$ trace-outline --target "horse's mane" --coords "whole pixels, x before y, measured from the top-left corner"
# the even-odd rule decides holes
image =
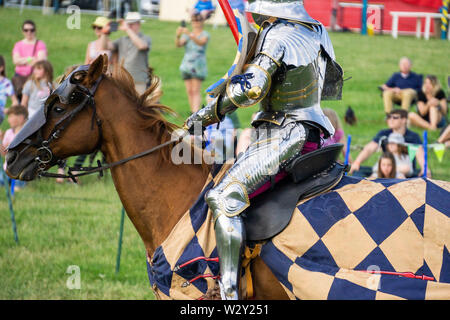
[[[112,75],[110,78],[115,85],[136,105],[138,113],[144,120],[142,123],[143,129],[149,130],[155,134],[158,138],[158,143],[161,144],[169,141],[174,130],[181,128],[175,124],[168,121],[164,116],[164,114],[178,115],[173,109],[160,103],[160,99],[163,94],[161,87],[161,80],[157,75],[150,74],[151,83],[148,89],[141,95],[136,91],[134,81],[130,73],[121,65],[114,68]],[[172,144],[167,147],[160,149],[160,155],[164,161],[169,161],[174,144]],[[209,171],[209,166],[202,163],[203,168]],[[198,150],[192,145],[194,152],[200,152],[203,150]]]

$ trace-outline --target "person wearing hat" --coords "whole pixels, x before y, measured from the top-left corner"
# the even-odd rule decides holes
[[[126,33],[126,35],[114,41],[109,46],[106,41],[104,36],[102,49],[110,49],[117,56],[119,64],[123,62],[123,66],[133,77],[137,91],[141,94],[146,90],[149,79],[149,67],[148,60],[151,47],[151,38],[141,32],[141,24],[143,21],[139,12],[128,12],[124,20],[120,20],[118,29]],[[110,23],[101,29],[104,34],[110,34]]]
[[[111,46],[112,44],[107,34],[102,33],[102,28],[109,24],[110,20],[106,17],[98,16],[92,24],[93,29],[97,39],[89,43],[87,47],[86,53],[85,60],[84,64],[89,64],[93,62],[100,54],[106,54],[111,62],[112,54],[111,50],[103,50],[102,47],[103,46],[102,42],[105,41],[107,42],[107,46]],[[105,39],[101,38],[104,37]]]
[[[394,156],[395,160],[397,175],[395,176],[406,177],[410,177],[414,174],[413,164],[409,156],[408,152],[408,148],[403,135],[397,132],[393,132],[386,138],[387,140],[386,151],[390,153]],[[379,167],[376,163],[373,168],[373,173],[376,174]]]
[[[361,164],[371,157],[378,149],[381,143],[382,137],[387,137],[394,132],[400,133],[404,138],[406,143],[410,143],[420,145],[422,144],[422,140],[418,134],[408,129],[407,125],[408,117],[408,111],[401,109],[393,109],[386,117],[386,122],[389,128],[380,130],[370,142],[366,144],[361,152],[357,156],[350,169],[350,174],[361,176],[365,176],[366,169],[370,170],[370,167],[362,167]],[[421,175],[424,170],[425,160],[423,147],[419,147],[415,158],[419,164],[421,170],[419,175]],[[428,167],[427,169],[427,174],[430,179],[431,177],[431,173]],[[414,162],[414,168],[415,166],[415,160]]]
[[[404,138],[404,142],[418,145],[422,145],[421,137],[416,133],[407,128],[408,112],[402,109],[394,109],[387,115],[386,120],[389,129],[381,129],[370,142],[366,144],[355,160],[351,165],[350,174],[358,176],[366,176],[366,172],[367,168],[370,172],[370,167],[362,167],[361,164],[371,157],[379,148],[382,141],[383,137],[387,137],[394,132],[401,134]],[[417,151],[416,156],[413,162],[413,167],[415,170],[415,161],[416,159],[421,169],[419,176],[424,172],[425,159],[424,156],[424,150],[422,146],[420,146]],[[427,176],[431,179],[431,172],[429,168],[427,168]]]

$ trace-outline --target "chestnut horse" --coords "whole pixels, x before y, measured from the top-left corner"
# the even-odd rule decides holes
[[[448,298],[450,290],[448,275],[448,246],[450,239],[449,183],[422,179],[396,181],[389,189],[381,183],[363,180],[345,185],[338,190],[313,197],[296,210],[288,227],[268,243],[266,253],[274,248],[275,256],[265,261],[258,255],[253,261],[252,274],[255,299],[286,299],[294,297],[320,299],[345,297],[351,279],[358,289],[355,297],[363,299],[358,293],[362,286],[368,286],[368,275],[356,267],[368,253],[375,252],[365,263],[380,265],[394,271],[410,271],[429,274],[431,269],[437,282],[425,282],[427,293],[413,297]],[[176,126],[165,120],[161,113],[172,111],[157,102],[162,94],[158,79],[154,77],[151,87],[139,97],[130,74],[120,67],[112,76],[106,76],[107,56],[100,56],[90,65],[79,68],[55,90],[47,101],[46,106],[29,121],[11,144],[6,157],[8,175],[13,179],[31,180],[57,163],[55,159],[62,159],[81,154],[88,154],[100,149],[110,165],[149,149],[157,151],[113,167],[111,173],[116,189],[129,217],[143,241],[149,257],[157,254],[160,247],[196,201],[209,176],[210,168],[204,164],[174,164],[170,158],[173,145],[166,145],[171,139]],[[404,280],[399,281],[396,275],[385,275],[380,278],[387,292],[370,291],[379,298],[393,298],[392,287],[397,284],[402,297],[405,286]],[[324,266],[319,273],[308,268],[329,256],[329,252],[335,253],[332,263]],[[323,220],[334,227],[325,234],[314,231],[312,226]],[[423,280],[411,280],[413,292],[423,292],[425,276],[417,276]],[[290,260],[288,276],[277,272],[277,267]],[[399,217],[405,222],[394,228],[386,228],[384,222],[389,223]],[[302,254],[314,243],[312,256]],[[340,287],[344,290],[334,295],[330,290]],[[347,202],[348,209],[338,206],[343,200]],[[285,248],[284,255],[278,253],[277,248]],[[410,244],[417,250],[407,250]],[[393,237],[386,238],[394,230]],[[78,88],[78,99],[74,87]],[[369,203],[365,210],[364,203]]]
[[[84,78],[80,80],[82,85],[89,88],[101,77],[95,96],[96,110],[85,108],[79,112],[61,133],[59,138],[52,141],[50,147],[54,157],[61,159],[82,154],[90,154],[99,147],[109,163],[115,162],[158,145],[171,139],[171,134],[176,127],[164,119],[161,112],[170,112],[170,109],[158,103],[161,93],[158,79],[154,78],[151,86],[141,97],[136,91],[130,74],[124,68],[117,68],[112,78],[103,73],[107,64],[106,57],[100,56],[90,66]],[[169,159],[171,148],[169,146],[159,151],[115,167],[111,169],[112,178],[121,201],[130,219],[137,230],[144,243],[148,256],[151,257],[157,247],[164,241],[178,221],[197,199],[209,174],[209,168],[203,164],[173,164]],[[39,168],[35,160],[38,150],[33,146],[18,155],[18,150],[24,147],[20,145],[7,153],[7,174],[15,179],[30,180],[36,178]],[[254,262],[258,272],[254,273],[254,286],[257,299],[288,299],[287,295],[271,272],[259,258]],[[47,112],[45,125],[41,128],[42,136],[46,137],[50,135],[53,129],[63,117],[73,111],[76,105],[65,105],[56,102]],[[101,130],[97,130],[91,123],[95,116],[101,124]],[[47,170],[53,163],[49,163],[43,169]]]

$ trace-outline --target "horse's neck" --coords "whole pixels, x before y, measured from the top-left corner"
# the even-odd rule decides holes
[[[169,161],[162,160],[160,154],[156,152],[146,156],[112,168],[111,172],[117,192],[128,215],[144,242],[147,251],[150,255],[165,239],[184,213],[188,210],[197,198],[207,178],[207,173],[198,165],[175,165]],[[102,127],[104,139],[102,146],[102,151],[106,156],[108,162],[114,162],[149,149],[157,145],[158,138],[148,130],[140,129],[136,108],[130,108],[129,103],[123,99],[113,102],[117,107],[102,116],[103,122]]]

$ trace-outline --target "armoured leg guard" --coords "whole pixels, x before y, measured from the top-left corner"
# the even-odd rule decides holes
[[[244,252],[245,238],[245,228],[242,219],[238,216],[232,217],[228,217],[224,215],[220,215],[216,221],[215,229],[216,239],[221,239],[217,243],[217,247],[220,260],[220,275],[221,275],[219,283],[223,300],[237,300],[240,298],[239,293],[239,288],[241,267],[242,257]]]
[[[207,193],[206,200],[213,214],[217,248],[219,257],[220,271],[220,283],[222,299],[239,299],[239,284],[242,258],[245,242],[245,228],[239,215],[250,205],[248,194],[255,191],[270,179],[271,175],[276,174],[279,167],[285,165],[300,152],[306,139],[304,127],[300,124],[291,123],[281,129],[275,137],[268,134],[268,130],[260,130],[258,138],[232,167],[222,181]]]
[[[241,263],[245,242],[245,228],[242,220],[239,215],[249,204],[246,192],[239,183],[231,183],[225,191],[219,192],[214,189],[207,193],[206,200],[213,213],[215,234],[220,266],[220,279],[219,283],[222,297],[223,300],[239,300],[239,287]],[[231,198],[224,198],[224,193]]]

